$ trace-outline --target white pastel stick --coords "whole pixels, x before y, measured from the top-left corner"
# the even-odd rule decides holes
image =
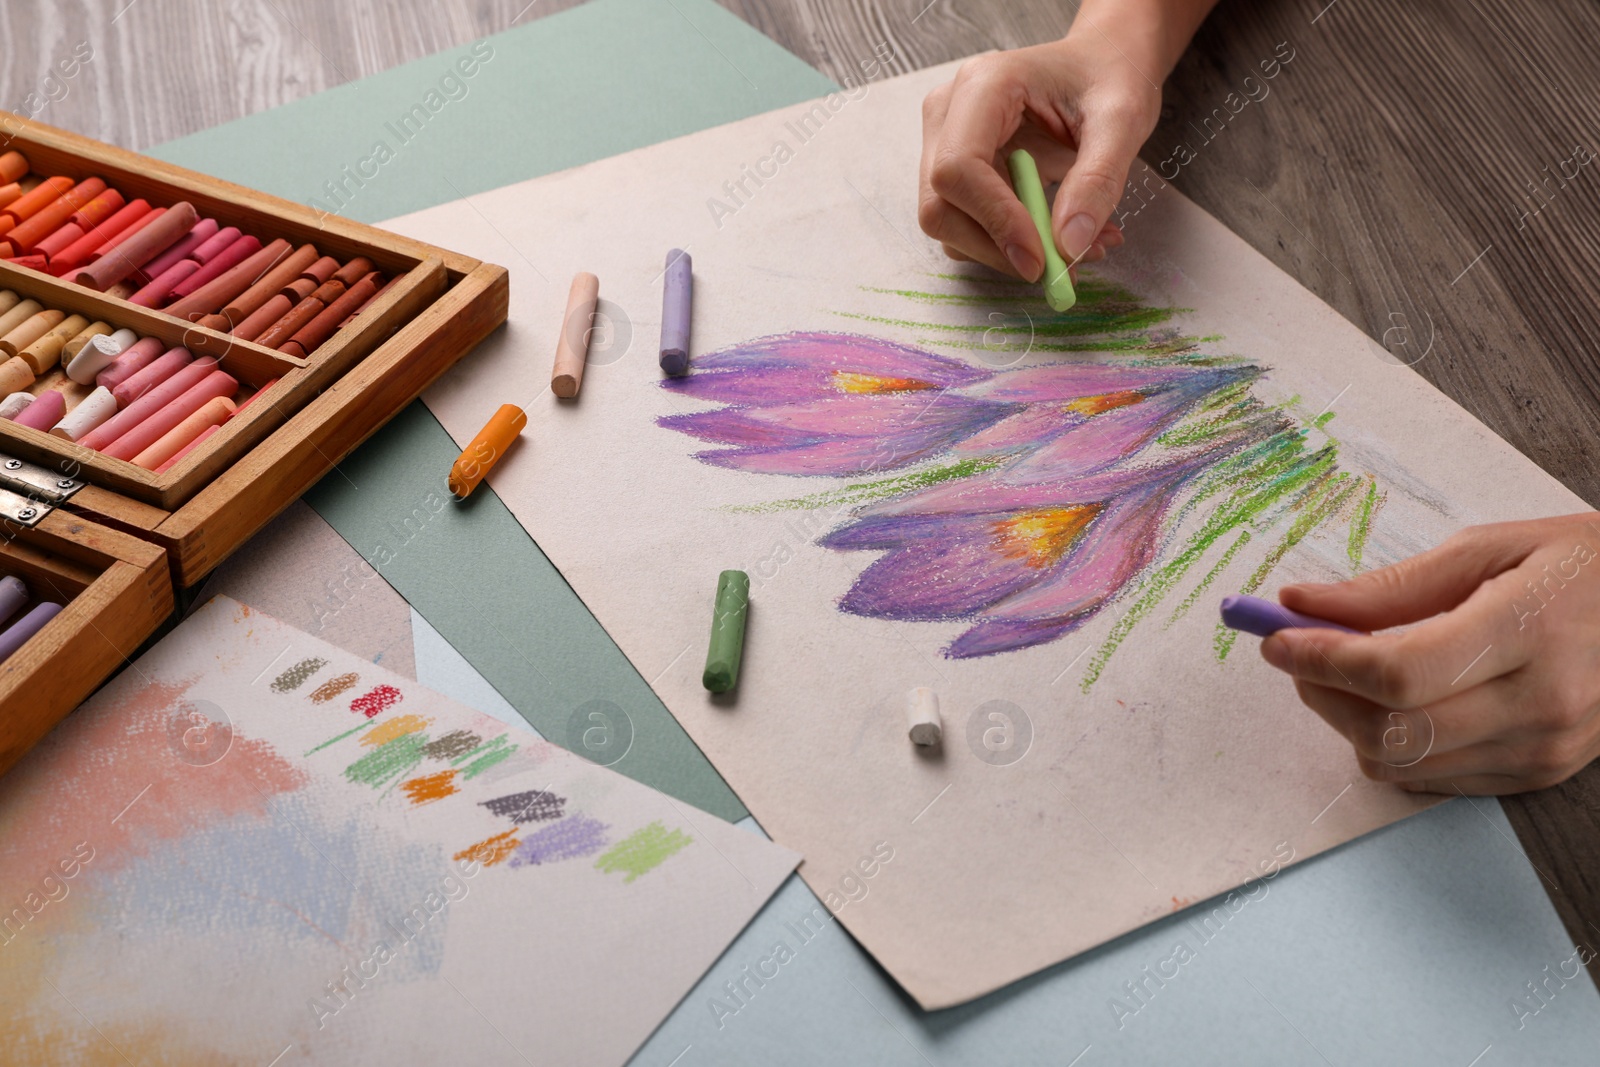
[[[906,705],[909,724],[909,737],[914,744],[924,747],[938,745],[943,735],[937,694],[929,687],[917,687],[908,692]]]
[[[5,397],[0,403],[0,418],[7,419],[15,419],[33,401],[33,395],[26,392],[14,392]]]
[[[66,367],[66,375],[75,382],[86,385],[93,382],[97,374],[137,341],[137,335],[130,329],[121,329],[109,335],[97,336],[81,348]]]
[[[97,388],[81,401],[58,422],[49,432],[53,435],[74,443],[117,413],[118,405],[110,389],[102,386]]]

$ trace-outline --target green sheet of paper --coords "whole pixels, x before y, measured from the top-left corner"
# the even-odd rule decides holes
[[[150,154],[356,220],[377,221],[825,94],[833,83],[709,0],[596,0],[581,7],[164,145]],[[743,818],[745,809],[498,498],[483,485],[464,507],[449,502],[443,480],[459,449],[419,402],[408,408],[312,490],[305,499],[365,557],[388,556],[382,575],[549,740],[596,755],[616,770],[726,819]]]

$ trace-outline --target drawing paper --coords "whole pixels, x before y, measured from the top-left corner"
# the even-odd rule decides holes
[[[215,598],[64,722],[0,783],[0,1038],[8,1062],[622,1064],[783,882],[798,856],[228,599]]]
[[[392,227],[511,267],[512,320],[426,397],[459,444],[508,399],[530,410],[523,445],[490,473],[492,485],[773,838],[806,854],[801,874],[846,927],[925,1008],[954,1005],[1421,809],[1433,801],[1364,780],[1346,743],[1298,703],[1286,681],[1215,621],[1221,594],[1338,577],[1413,553],[1467,523],[1569,512],[1582,503],[1176,191],[1163,188],[1130,225],[1129,246],[1081,278],[1079,307],[1053,316],[1035,289],[950,265],[915,227],[920,100],[953,66],[890,81],[863,81],[845,93],[394,220]],[[699,682],[717,572],[732,566],[751,572],[752,606],[740,686],[730,699],[708,697]],[[580,400],[561,404],[546,389],[567,283],[578,269],[597,273],[606,310]],[[695,257],[694,373],[664,385],[654,363],[664,254],[675,246]],[[947,729],[941,751],[919,753],[905,739],[903,694],[917,684],[937,689]]]

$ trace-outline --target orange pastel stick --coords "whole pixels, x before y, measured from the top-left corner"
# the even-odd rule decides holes
[[[154,471],[207,430],[221,425],[235,412],[235,403],[226,397],[217,397],[208,401],[133,457],[132,462],[136,465]]]
[[[25,157],[19,152],[13,150],[0,155],[0,182],[9,183],[16,183],[29,172],[30,166]]]
[[[9,234],[11,230],[60,198],[77,184],[68,176],[49,177],[8,206],[0,215],[0,235]]]
[[[0,209],[7,207],[23,195],[21,183],[13,182],[0,187]]]
[[[37,244],[67,222],[86,205],[106,190],[103,179],[92,177],[78,184],[14,227],[7,235],[7,239],[24,253],[32,253]]]
[[[243,340],[255,340],[270,326],[278,321],[293,308],[294,304],[290,297],[281,294],[272,296],[269,300],[248,316],[231,331],[232,335]]]
[[[216,433],[221,429],[221,424],[210,426],[176,452],[169,458],[155,469],[155,473],[164,473]]]
[[[93,228],[125,206],[126,201],[121,193],[113,188],[109,188],[95,196],[70,217],[69,221],[78,225],[86,232]]]
[[[525,412],[515,405],[506,404],[501,406],[453,464],[448,479],[448,489],[458,499],[464,499],[470,495],[486,475],[491,467],[506,453],[526,425],[527,420]]]

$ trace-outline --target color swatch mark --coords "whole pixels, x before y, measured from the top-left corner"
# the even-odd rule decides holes
[[[528,837],[516,851],[509,866],[516,867],[545,864],[590,855],[605,847],[607,825],[580,813],[575,814],[542,828]],[[664,859],[669,852],[659,858]]]
[[[379,746],[347,767],[344,773],[346,778],[354,783],[370,785],[375,787],[408,774],[420,764],[422,759],[422,750],[426,743],[425,735],[408,733]]]
[[[629,883],[658,866],[668,858],[688,845],[693,839],[679,830],[667,831],[659,820],[651,823],[619,842],[597,860],[594,867],[606,873],[625,872],[624,882]]]
[[[446,770],[437,773],[408,780],[401,784],[401,788],[414,805],[420,805],[444,798],[458,792],[454,779],[457,772],[453,770]]]
[[[516,836],[516,830],[509,830],[477,843],[456,854],[453,858],[459,861],[476,861],[485,866],[495,866],[516,850],[520,843]]]
[[[351,701],[350,710],[363,714],[370,719],[402,700],[402,695],[398,689],[388,685],[380,685]]]
[[[493,799],[480,803],[496,815],[509,818],[519,825],[534,821],[548,821],[562,816],[567,799],[546,790],[530,790]]]
[[[310,694],[311,701],[318,704],[328,702],[356,685],[359,679],[356,673],[347,673],[335,677],[324,683]]]
[[[284,671],[270,684],[270,688],[276,693],[287,693],[297,688],[323,667],[327,665],[327,661],[321,658],[311,657],[298,662]]]
[[[477,748],[482,742],[482,738],[468,730],[458,730],[446,734],[428,744],[424,750],[425,755],[432,759],[453,760]]]
[[[360,739],[363,746],[380,746],[398,737],[419,732],[430,725],[430,720],[418,715],[401,715],[392,718],[374,727]]]

